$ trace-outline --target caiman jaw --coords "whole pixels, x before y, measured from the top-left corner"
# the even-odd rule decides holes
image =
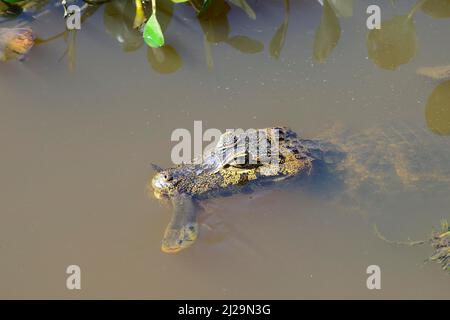
[[[168,195],[170,190],[173,188],[173,181],[167,181],[166,174],[162,172],[155,174],[151,182],[152,189],[153,187],[154,194],[157,199],[161,199]]]
[[[176,253],[191,246],[197,238],[198,232],[198,227],[197,223],[191,223],[186,225],[179,229],[174,229],[168,228],[165,232],[164,237],[162,243],[161,250],[166,253]]]

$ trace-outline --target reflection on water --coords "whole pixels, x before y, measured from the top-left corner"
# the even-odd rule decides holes
[[[431,17],[446,17],[450,9],[450,1],[441,1],[419,0],[413,7],[408,14],[394,17],[388,20],[383,21],[379,30],[375,29],[369,32],[367,45],[370,58],[381,68],[394,70],[401,65],[409,62],[415,56],[417,49],[417,39],[416,30],[413,18],[420,8]]]
[[[337,16],[335,12],[327,0],[325,0],[324,3],[322,17],[321,22],[317,30],[314,45],[314,57],[317,62],[324,62],[328,57],[339,41],[341,30]]]
[[[450,18],[450,3],[445,0],[419,0],[406,15],[397,15],[382,21],[382,28],[368,31],[367,42],[368,57],[380,68],[393,70],[404,64],[409,63],[416,53],[418,45],[414,17],[420,10],[432,17],[439,18]],[[261,52],[264,48],[264,44],[245,35],[230,36],[230,24],[228,18],[231,6],[224,0],[217,0],[212,2],[207,11],[196,17],[202,29],[206,59],[206,64],[210,69],[214,65],[211,45],[224,42],[242,53],[252,54]],[[133,52],[142,47],[144,43],[140,29],[143,18],[138,12],[136,2],[130,1],[111,0],[98,2],[100,6],[105,3],[103,21],[105,30],[119,42],[125,52]],[[326,61],[337,45],[341,36],[340,18],[350,18],[353,14],[354,1],[344,0],[324,0],[319,2],[323,5],[321,21],[315,32],[315,40],[313,46],[313,56],[316,62],[322,63]],[[161,73],[172,73],[180,69],[183,63],[173,44],[170,44],[167,50],[148,52],[148,61],[154,70]],[[270,41],[268,48],[270,55],[278,59],[285,42],[290,12],[290,0],[283,0],[284,12],[284,18]],[[174,3],[169,0],[159,0],[157,4],[157,18],[164,34],[172,20],[174,9]],[[50,5],[48,0],[30,0],[21,5],[29,12],[37,12],[47,10]],[[12,18],[20,17],[21,7],[2,2],[1,12],[3,17]],[[256,13],[246,1],[229,1],[234,5],[245,11],[250,19],[256,19]],[[83,16],[83,21],[99,8],[90,1]],[[145,4],[143,13],[147,18],[151,13],[151,8]],[[75,52],[74,40],[69,43],[69,52]],[[74,68],[74,61],[69,61],[69,68]],[[60,37],[53,36],[52,41]],[[192,5],[198,11],[193,1]]]
[[[421,8],[423,12],[432,17],[437,18],[449,18],[450,16],[450,5],[449,1],[435,0],[427,0],[422,4]]]
[[[242,35],[230,36],[230,26],[228,18],[228,15],[230,11],[230,6],[223,0],[213,1],[210,10],[211,14],[199,17],[199,21],[204,34],[204,46],[207,66],[211,69],[214,65],[214,60],[211,45],[223,42],[229,45],[242,53],[251,54],[257,53],[263,51],[264,45],[258,41]]]
[[[213,16],[198,16],[191,6],[159,0],[157,15],[167,44],[159,49],[148,48],[137,28],[135,1],[116,0],[84,7],[81,31],[66,31],[59,2],[34,0],[12,5],[0,1],[0,27],[31,26],[38,38],[26,60],[0,63],[0,143],[3,147],[0,192],[3,196],[0,206],[0,253],[3,259],[0,268],[0,297],[75,297],[64,288],[64,271],[68,264],[80,264],[84,277],[79,297],[174,298],[375,298],[450,297],[448,277],[436,264],[421,265],[432,253],[431,248],[393,247],[379,240],[371,231],[374,223],[387,239],[421,239],[443,218],[449,218],[449,190],[444,183],[425,184],[403,191],[399,182],[388,185],[389,192],[376,193],[370,184],[364,184],[356,198],[347,197],[340,206],[332,198],[339,177],[333,174],[296,189],[268,190],[209,201],[200,217],[200,236],[194,247],[173,257],[160,252],[162,233],[170,218],[171,208],[149,198],[144,190],[152,162],[170,167],[171,133],[176,128],[192,128],[193,121],[202,120],[206,128],[258,128],[280,125],[290,126],[302,136],[316,137],[336,123],[356,134],[391,123],[404,123],[420,129],[416,135],[399,130],[403,143],[376,147],[380,155],[395,155],[388,164],[373,156],[371,169],[356,164],[372,149],[361,140],[352,168],[356,169],[355,184],[364,182],[364,178],[388,180],[391,175],[412,183],[422,176],[415,174],[421,169],[427,179],[449,167],[444,160],[450,137],[449,81],[442,77],[428,78],[415,74],[423,66],[448,66],[449,1],[381,1],[383,31],[368,31],[366,9],[373,1],[306,0],[240,1],[217,1]],[[379,264],[382,271],[382,291],[376,292],[366,290],[366,269],[369,264]],[[363,216],[348,208],[360,206],[354,198],[366,204]],[[148,5],[143,7],[147,16],[152,12]]]
[[[395,69],[401,65],[407,63],[412,59],[416,52],[417,48],[416,32],[413,19],[413,14],[402,16],[396,16],[389,20],[383,21],[379,30],[375,29],[369,32],[367,45],[370,59],[371,59],[380,67],[386,69]]]
[[[105,5],[105,8],[103,16],[103,20],[105,31],[116,39],[119,44],[121,45],[124,52],[132,52],[140,48],[144,43],[143,37],[134,27],[135,9],[132,1],[117,1],[111,1]],[[165,29],[168,23],[165,19],[161,19],[163,29]],[[171,17],[171,12],[172,11],[166,11],[160,10],[160,12],[169,12],[170,14],[164,15],[164,17]]]
[[[148,61],[154,70],[162,74],[171,73],[177,71],[182,65],[182,59],[174,48],[170,45],[166,45],[161,48],[147,48],[147,55]]]
[[[450,80],[442,83],[437,86],[432,93],[428,99],[425,111],[427,124],[431,131],[438,134],[443,135],[450,135]]]
[[[269,50],[271,57],[277,59],[280,57],[281,51],[284,45],[289,22],[290,4],[289,0],[285,0],[284,3],[284,17],[283,21],[270,41]]]

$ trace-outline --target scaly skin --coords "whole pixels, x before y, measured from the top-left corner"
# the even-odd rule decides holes
[[[207,156],[201,164],[195,164],[183,165],[158,172],[151,181],[151,186],[157,198],[170,198],[174,207],[174,215],[166,230],[162,245],[162,251],[169,253],[177,252],[192,245],[197,237],[198,229],[196,218],[195,202],[207,198],[218,196],[224,191],[235,193],[239,192],[243,186],[263,180],[279,181],[310,170],[314,159],[306,145],[313,143],[309,140],[298,140],[296,134],[289,128],[263,128],[267,135],[263,137],[270,146],[277,145],[280,157],[276,157],[276,161],[261,161],[257,163],[250,163],[249,158],[261,160],[258,156],[249,152],[243,156],[242,149],[239,141],[244,141],[243,135],[238,136],[237,149],[239,153],[235,155],[247,161],[243,163],[238,163],[230,156],[229,151],[234,152],[233,146],[224,145],[219,143],[214,152]],[[217,155],[223,155],[224,148],[227,154],[225,161]],[[272,130],[277,130],[277,135],[271,134]],[[221,137],[230,138],[226,134]]]
[[[310,153],[305,141],[311,143],[311,140],[299,140],[294,132],[287,128],[267,128],[263,130],[280,129],[280,135],[278,144],[279,156],[276,161],[253,164],[229,165],[232,161],[222,164],[217,168],[216,164],[221,161],[215,157],[217,153],[210,154],[201,164],[196,164],[182,165],[159,172],[152,178],[151,185],[155,195],[158,199],[165,196],[170,198],[177,194],[184,194],[192,196],[199,196],[203,198],[217,195],[216,191],[224,190],[229,187],[239,193],[239,190],[232,187],[245,185],[250,182],[267,178],[271,180],[281,180],[290,177],[295,176],[301,172],[311,169],[314,158]],[[268,136],[267,140],[273,144],[272,137]]]

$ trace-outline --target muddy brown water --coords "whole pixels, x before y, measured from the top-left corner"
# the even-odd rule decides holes
[[[204,128],[256,128],[283,124],[311,138],[336,122],[356,132],[395,121],[405,122],[422,128],[444,141],[450,139],[450,84],[445,80],[434,80],[415,74],[418,67],[450,64],[449,18],[438,18],[432,9],[418,11],[413,17],[417,50],[411,54],[409,44],[403,44],[395,60],[390,46],[382,47],[375,58],[367,49],[366,9],[371,1],[355,1],[352,17],[338,17],[341,33],[337,45],[327,56],[327,41],[314,53],[314,42],[324,9],[315,1],[291,1],[287,16],[283,1],[248,1],[256,13],[256,20],[251,20],[238,8],[233,6],[226,19],[219,20],[213,29],[201,26],[190,8],[177,4],[165,32],[168,49],[152,50],[128,34],[127,27],[114,19],[121,11],[110,4],[101,7],[84,22],[68,55],[63,56],[73,35],[36,46],[23,62],[0,63],[0,138],[1,144],[0,195],[0,298],[408,298],[450,298],[450,278],[435,263],[422,264],[431,253],[431,247],[397,247],[383,242],[372,231],[375,222],[386,237],[397,240],[424,239],[442,218],[450,218],[449,187],[430,194],[418,189],[393,198],[388,195],[367,207],[364,215],[336,205],[326,196],[316,196],[301,189],[265,190],[251,196],[247,194],[210,201],[201,215],[200,237],[193,247],[174,256],[160,252],[162,234],[170,218],[171,209],[146,193],[146,182],[152,174],[150,163],[171,166],[171,132],[178,127],[193,130],[194,120],[202,120]],[[57,8],[29,23],[39,38],[44,39],[64,31],[61,8]],[[407,14],[414,5],[414,1],[381,1],[382,20]],[[66,266],[79,265],[82,271],[82,290],[66,290]],[[382,268],[381,290],[368,290],[366,268],[375,264]],[[274,35],[284,22],[284,46]],[[227,39],[235,36],[246,36],[238,39],[238,51]],[[16,20],[1,23],[0,27],[16,24]]]

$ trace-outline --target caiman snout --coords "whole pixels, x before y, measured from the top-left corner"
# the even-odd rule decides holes
[[[164,195],[168,195],[169,191],[173,188],[174,184],[174,183],[173,179],[169,173],[165,171],[161,171],[156,174],[153,178],[151,182],[152,187],[155,195],[158,199],[159,198]]]

